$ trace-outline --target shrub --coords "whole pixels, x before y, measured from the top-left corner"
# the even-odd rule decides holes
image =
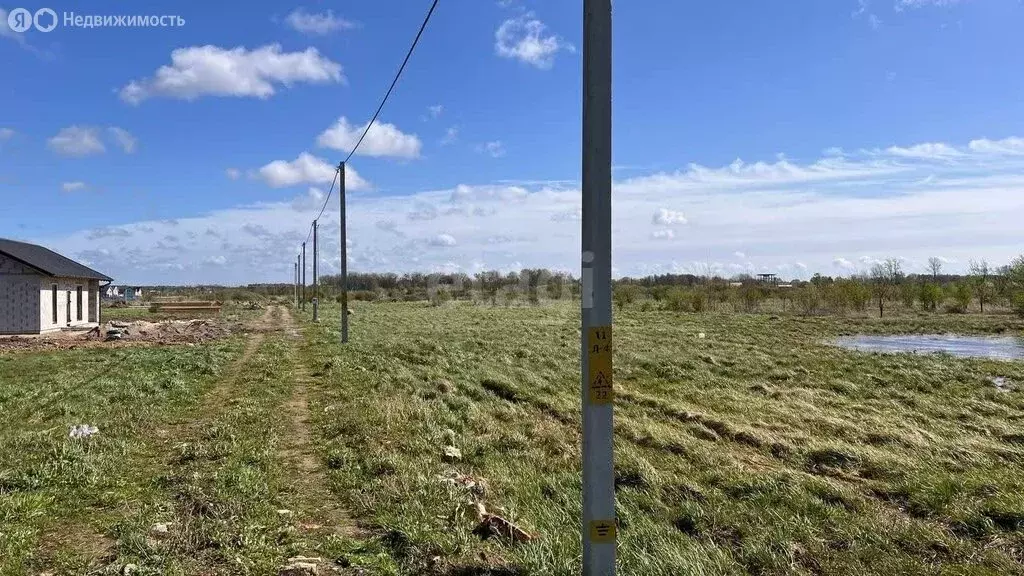
[[[951,290],[951,294],[953,301],[947,308],[947,311],[954,313],[966,313],[973,296],[968,283],[961,282],[954,285]]]
[[[640,287],[632,284],[619,284],[614,287],[613,292],[613,299],[617,308],[621,310],[623,308],[627,305],[631,304],[637,300],[640,292]]]
[[[765,298],[765,295],[761,288],[756,286],[743,286],[741,290],[740,296],[746,311],[753,312],[757,310],[762,302]]]
[[[677,287],[673,287],[664,292],[664,300],[667,309],[672,311],[679,312],[686,310],[689,303],[689,294],[685,289]]]
[[[900,286],[900,300],[905,308],[912,309],[915,301],[917,300],[918,289],[913,283],[907,282]]]
[[[436,289],[431,292],[429,296],[429,301],[432,306],[441,306],[452,299],[451,293],[446,289]]]
[[[796,293],[796,300],[803,314],[808,315],[814,314],[819,308],[821,301],[821,296],[817,287],[812,284],[808,284],[802,288],[798,289]]]
[[[1024,291],[1020,291],[1013,296],[1012,301],[1012,306],[1015,312],[1024,319]]]
[[[702,313],[706,311],[709,303],[709,299],[707,293],[699,289],[692,290],[689,295],[689,305],[693,312]]]
[[[942,300],[942,294],[941,289],[936,285],[931,283],[927,283],[922,285],[920,289],[919,298],[922,303],[922,307],[926,310],[935,311]]]

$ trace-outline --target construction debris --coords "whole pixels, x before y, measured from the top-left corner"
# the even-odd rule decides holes
[[[992,377],[988,379],[994,385],[997,390],[1001,392],[1010,392],[1015,389],[1014,384],[1008,379],[1004,377]]]
[[[157,538],[163,538],[169,535],[169,531],[170,523],[157,523],[152,526],[150,530],[151,535]]]
[[[534,540],[535,536],[524,530],[503,517],[498,515],[489,513],[483,503],[477,503],[476,507],[479,524],[473,531],[474,534],[485,540],[491,537],[500,537],[515,543],[522,543]]]
[[[462,459],[462,454],[460,449],[454,446],[450,445],[444,447],[443,452],[445,459],[449,461],[457,461]]]
[[[461,488],[478,497],[483,497],[486,492],[486,480],[457,472],[452,472],[447,476],[438,476],[439,481],[455,488]]]
[[[76,439],[86,438],[99,433],[99,429],[95,426],[84,424],[72,426],[69,432],[69,438]]]
[[[319,566],[323,561],[321,558],[317,558],[297,556],[289,559],[287,565],[279,571],[279,576],[315,576],[320,573]]]

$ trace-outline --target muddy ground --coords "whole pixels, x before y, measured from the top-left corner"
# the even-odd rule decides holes
[[[197,344],[224,337],[246,329],[241,321],[210,318],[203,319],[148,321],[143,320],[106,322],[99,329],[83,330],[66,330],[40,335],[14,336],[0,336],[0,353],[11,351],[33,351],[74,349],[84,347],[112,347],[185,344]]]

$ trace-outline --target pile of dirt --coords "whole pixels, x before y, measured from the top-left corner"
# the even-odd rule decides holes
[[[158,322],[139,321],[127,322],[112,321],[105,324],[102,331],[106,341],[131,341],[154,342],[163,344],[180,343],[200,343],[227,336],[231,331],[228,327],[214,320],[208,319],[196,319],[194,320],[169,320]]]
[[[212,319],[196,319],[194,320],[169,320],[157,322],[139,321],[126,322],[122,321],[112,321],[104,323],[102,327],[89,330],[64,330],[38,335],[0,337],[0,352],[15,351],[29,351],[62,350],[99,346],[108,347],[146,345],[190,344],[201,343],[227,336],[240,327],[237,322],[229,322]]]

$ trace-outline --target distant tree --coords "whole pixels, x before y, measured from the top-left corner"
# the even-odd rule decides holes
[[[893,294],[899,285],[903,277],[902,265],[898,259],[890,258],[883,262],[879,262],[873,266],[871,272],[872,286],[878,305],[880,318],[884,316],[884,310],[885,302],[893,297]]]
[[[937,257],[931,257],[928,261],[928,269],[932,276],[933,282],[938,282],[938,277],[941,273],[943,265],[943,263],[941,259]]]
[[[981,312],[984,313],[985,304],[988,298],[990,269],[988,262],[983,259],[979,261],[971,260],[969,264],[969,268],[974,288],[974,292],[979,302]]]
[[[921,285],[919,292],[919,299],[921,302],[924,309],[929,311],[933,311],[937,310],[938,306],[942,299],[942,291],[936,284],[930,283],[926,283]]]
[[[1015,312],[1024,318],[1024,254],[1014,260],[1009,266],[1006,272],[1006,276],[1009,288],[1012,292],[1011,300],[1011,304]]]
[[[962,313],[966,313],[973,296],[971,290],[970,285],[966,282],[958,282],[952,287],[951,294],[953,301],[953,305],[949,307],[949,312]]]
[[[912,309],[915,301],[917,300],[918,292],[917,288],[913,282],[907,281],[900,285],[900,300],[905,308]]]

